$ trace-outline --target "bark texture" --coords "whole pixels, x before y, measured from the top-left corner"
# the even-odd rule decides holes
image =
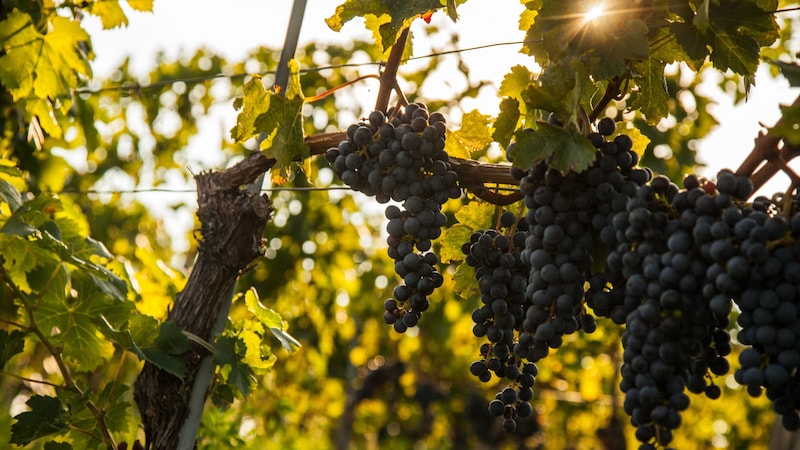
[[[179,293],[168,318],[186,331],[208,341],[212,327],[224,302],[230,301],[228,294],[239,276],[261,253],[263,232],[272,210],[268,196],[246,191],[243,186],[251,182],[274,165],[275,161],[258,152],[225,171],[204,173],[196,176],[198,199],[197,214],[201,224],[199,239],[199,253],[184,290]],[[149,363],[145,364],[134,385],[134,398],[140,412],[146,436],[146,449],[176,449],[181,429],[188,414],[188,402],[199,363],[208,351],[193,342],[191,350],[184,355],[187,372],[184,379],[177,378]]]

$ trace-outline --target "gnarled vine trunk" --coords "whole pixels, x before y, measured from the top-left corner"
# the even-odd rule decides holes
[[[271,167],[275,161],[258,152],[232,167],[220,172],[202,173],[196,177],[198,200],[197,214],[201,224],[199,254],[185,287],[178,295],[168,318],[184,330],[207,341],[212,338],[211,331],[220,311],[230,300],[230,293],[238,277],[261,253],[261,241],[265,226],[271,215],[271,202],[266,195],[242,189],[243,185],[251,182]],[[135,382],[134,397],[140,412],[146,436],[146,447],[159,450],[177,448],[180,434],[189,413],[189,399],[200,363],[209,352],[201,346],[193,342],[191,349],[183,357],[188,371],[182,380],[147,362]]]

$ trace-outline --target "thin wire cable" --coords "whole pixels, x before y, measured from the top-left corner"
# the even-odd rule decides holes
[[[194,84],[221,78],[234,79],[247,77],[252,73],[240,73],[228,74],[220,73],[211,75],[163,80],[143,85],[133,81],[124,82],[120,85],[94,89],[88,88],[75,89],[75,93],[81,95],[94,95],[111,91],[129,92],[135,94],[147,90],[155,89],[178,82],[182,82],[186,84]],[[430,58],[452,54],[461,53],[500,46],[517,45],[535,42],[541,42],[541,39],[531,40],[513,41],[488,44],[460,49],[447,50],[409,58],[402,60],[404,62]],[[336,70],[344,68],[354,68],[372,66],[382,67],[386,63],[381,61],[371,61],[362,63],[348,63],[299,69],[299,73],[309,73],[327,70]],[[275,75],[277,71],[266,71],[258,74],[263,76],[268,75]]]
[[[160,193],[171,193],[175,194],[196,193],[196,189],[192,188],[179,189],[175,188],[136,188],[132,189],[111,189],[107,190],[101,189],[89,189],[85,190],[73,189],[67,189],[59,191],[47,192],[56,195],[66,194],[77,194],[81,195],[86,194],[106,195],[123,194]],[[260,192],[267,192],[294,191],[298,192],[317,191],[350,190],[352,188],[345,186],[329,186],[325,187],[317,186],[312,186],[308,187],[278,187],[262,188]]]
[[[59,191],[46,192],[47,194],[56,195],[90,195],[88,194],[100,195],[162,193],[181,194],[196,193],[196,189],[192,188],[179,189],[171,188],[136,188],[132,189],[112,189],[108,190],[98,189],[89,189],[85,190],[73,189],[67,189]],[[278,187],[262,188],[260,192],[279,192],[283,191],[292,192],[335,191],[349,191],[353,189],[347,186],[311,186],[309,187]],[[500,186],[491,188],[492,191],[505,191],[512,192],[519,190],[516,188],[504,187]]]

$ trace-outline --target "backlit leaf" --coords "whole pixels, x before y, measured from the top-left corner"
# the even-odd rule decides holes
[[[137,11],[146,12],[153,12],[153,4],[154,0],[127,0],[128,5],[133,9]]]
[[[439,258],[444,263],[448,263],[463,260],[465,256],[461,251],[461,247],[465,242],[469,242],[469,238],[474,230],[469,227],[462,224],[454,224],[453,226],[446,228],[442,231],[442,235],[439,240],[441,245],[439,252]]]
[[[500,111],[494,122],[494,129],[492,133],[493,140],[499,143],[502,147],[507,148],[519,121],[520,117],[520,104],[518,100],[514,98],[504,98],[500,104]]]
[[[63,406],[58,398],[39,395],[34,395],[26,403],[30,410],[21,413],[14,417],[15,421],[11,427],[11,436],[8,443],[20,445],[26,445],[30,443],[34,440],[48,435],[59,434],[66,431],[68,427],[65,417],[65,411]]]
[[[637,76],[634,80],[639,88],[639,92],[633,98],[630,108],[639,109],[646,118],[649,124],[654,125],[659,122],[662,118],[667,116],[669,112],[668,108],[669,94],[666,90],[664,78],[664,63],[660,63],[652,59],[648,59],[635,65]]]
[[[89,9],[90,13],[100,18],[102,24],[104,29],[111,29],[120,26],[126,26],[128,23],[128,19],[118,1],[108,0],[96,1],[92,3]]]
[[[488,202],[480,201],[472,201],[458,209],[455,214],[457,221],[472,230],[486,230],[492,226],[492,218],[496,210],[496,206]]]
[[[7,362],[15,355],[21,353],[24,349],[24,340],[26,333],[20,330],[7,331],[5,330],[0,330],[0,370],[2,370]]]
[[[505,75],[498,90],[498,95],[502,97],[511,97],[520,98],[521,94],[531,81],[534,75],[525,67],[520,65],[514,65],[509,73]]]
[[[227,381],[238,388],[245,397],[249,396],[251,388],[255,381],[255,379],[252,369],[243,361],[246,353],[246,346],[242,340],[238,337],[224,335],[217,338],[214,344],[214,358],[219,366],[227,366]]]
[[[405,1],[383,0],[348,0],[336,8],[335,14],[325,19],[326,24],[334,31],[340,31],[345,23],[357,17],[375,17],[388,16],[389,20],[384,22],[376,29],[370,29],[380,38],[377,42],[383,52],[387,50],[395,43],[400,32],[409,25],[412,20],[428,12],[438,9],[443,6],[440,0],[421,0]],[[448,7],[448,14],[455,14],[455,4],[462,4],[464,0],[452,2],[452,8]]]
[[[446,138],[445,151],[452,156],[468,159],[473,152],[485,150],[492,141],[491,132],[491,117],[487,115],[482,114],[477,110],[472,110],[462,116],[462,120],[461,127],[457,130],[448,133]]]
[[[268,328],[278,328],[282,330],[286,328],[286,324],[278,313],[271,309],[264,306],[259,300],[257,292],[254,288],[249,288],[244,295],[245,303],[249,311],[263,324]]]

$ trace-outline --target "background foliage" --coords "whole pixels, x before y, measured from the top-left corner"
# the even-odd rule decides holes
[[[4,2],[0,14],[0,252],[3,263],[0,273],[0,434],[30,448],[97,448],[108,442],[99,425],[102,417],[116,442],[142,439],[130,387],[145,358],[179,374],[182,369],[173,357],[185,346],[185,338],[162,321],[183,284],[196,247],[190,235],[188,249],[175,249],[166,223],[135,195],[89,193],[111,184],[155,189],[171,180],[190,181],[188,148],[210,106],[242,96],[254,61],[267,80],[276,68],[279,49],[255,48],[241,61],[230,61],[203,49],[175,60],[159,57],[144,81],[131,76],[127,61],[107,80],[91,80],[92,43],[80,24],[83,14],[98,16],[107,29],[128,23],[119,1],[99,0],[79,4],[20,0]],[[383,218],[368,198],[342,190],[284,190],[271,194],[276,213],[266,232],[266,255],[241,279],[226,333],[218,344],[230,358],[221,361],[210,405],[205,413],[198,443],[204,448],[358,448],[600,448],[602,442],[633,440],[620,406],[616,372],[620,363],[619,328],[603,321],[593,335],[574,335],[541,365],[536,396],[537,415],[507,436],[488,415],[484,401],[498,386],[482,386],[466,369],[478,353],[469,313],[481,300],[454,280],[456,266],[445,267],[446,278],[421,326],[399,337],[382,324],[382,304],[396,282],[382,236]],[[671,98],[642,98],[656,89],[639,91],[597,113],[632,122],[649,141],[642,163],[677,180],[696,167],[695,145],[716,123],[698,83],[706,70],[723,69],[720,86],[735,80],[737,100],[742,100],[758,63],[758,47],[779,40],[764,56],[790,62],[788,21],[776,35],[767,17],[755,21],[731,2],[697,2],[708,7],[708,22],[694,23],[700,34],[678,25],[671,30],[683,50],[672,45],[651,56],[660,70],[677,58],[687,64],[668,70],[665,80]],[[675,443],[677,448],[767,448],[774,417],[765,399],[752,399],[726,378],[722,400],[693,399]],[[432,110],[466,113],[449,138],[449,153],[495,163],[503,159],[492,139],[507,145],[517,127],[503,122],[516,113],[525,127],[533,124],[542,105],[523,92],[532,74],[512,68],[499,90],[505,100],[498,118],[462,111],[458,100],[476,96],[484,82],[472,82],[455,96],[423,99]],[[399,12],[377,1],[359,10],[351,0],[332,13],[327,25],[339,29],[349,18],[366,15],[379,43],[355,41],[346,47],[311,43],[295,55],[300,68],[346,63],[359,51],[381,61],[402,25],[440,2],[419,2]],[[590,35],[579,47],[526,45],[524,50],[542,60],[572,65],[567,55],[592,51],[596,59],[578,83],[588,83],[589,75],[604,81],[585,89],[602,93],[610,79],[627,71],[623,58],[642,56],[640,33],[659,12],[628,22],[610,43],[598,46]],[[362,117],[367,111],[347,110],[360,89],[358,83],[303,108],[305,136],[347,127],[338,117]],[[543,18],[573,13],[584,2],[548,2],[534,23],[532,13],[540,2],[531,2],[520,20],[532,40],[568,34]],[[293,167],[284,188],[339,186],[325,160],[313,157],[304,168]],[[344,67],[333,70],[307,70],[300,75],[303,96],[310,97],[355,77],[355,69]],[[291,356],[265,328],[269,322],[289,331],[303,348]],[[221,167],[253,150],[227,139],[219,143]],[[468,196],[445,205],[449,218],[473,227],[462,208],[473,199]],[[435,57],[427,65],[401,77],[417,85],[439,69]],[[562,103],[545,105],[567,122],[579,123],[572,109]],[[165,195],[158,200],[188,214],[195,207]],[[127,0],[128,7],[151,12],[152,0]],[[650,71],[638,69],[640,87],[659,80]],[[702,50],[735,39],[729,53]],[[474,222],[493,220],[498,211],[490,205]],[[494,124],[494,135],[470,133]],[[278,311],[268,322],[258,315]]]

